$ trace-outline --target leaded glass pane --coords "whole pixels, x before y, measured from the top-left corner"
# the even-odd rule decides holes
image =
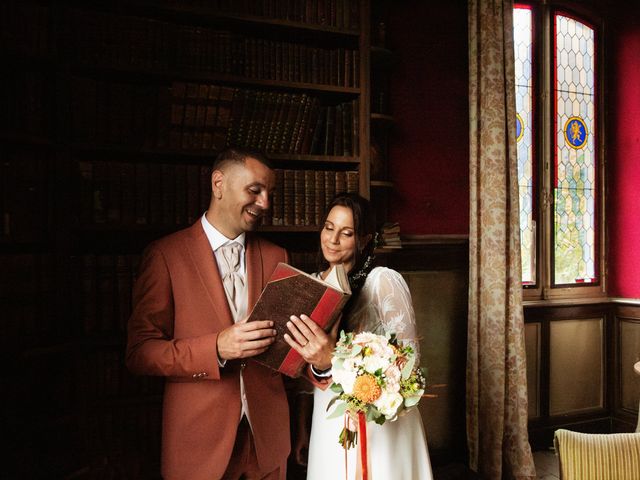
[[[531,10],[527,8],[514,8],[514,15],[515,87],[517,116],[516,121],[518,173],[520,216],[522,279],[523,284],[536,284],[536,224],[533,216],[534,186],[532,112],[533,81],[532,76],[532,17]]]
[[[556,14],[556,80],[555,87],[556,109],[556,126],[555,145],[556,151],[554,201],[554,284],[572,284],[596,281],[595,267],[596,263],[596,187],[594,73],[594,30],[572,18]]]

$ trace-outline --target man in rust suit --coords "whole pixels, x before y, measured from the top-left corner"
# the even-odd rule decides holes
[[[158,375],[166,377],[163,408],[162,449],[162,476],[167,480],[262,479],[285,479],[286,461],[290,448],[288,407],[282,378],[279,374],[247,359],[266,350],[275,338],[273,323],[267,320],[248,323],[244,321],[279,261],[288,261],[285,250],[251,233],[269,206],[269,197],[275,186],[275,176],[266,159],[257,151],[229,149],[216,158],[211,178],[212,196],[208,211],[192,226],[152,243],[145,251],[134,291],[134,306],[128,329],[127,366],[135,374]]]

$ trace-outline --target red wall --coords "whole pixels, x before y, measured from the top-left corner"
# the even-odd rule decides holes
[[[438,2],[436,9],[433,2],[413,1],[391,3],[389,15],[388,44],[398,55],[398,63],[394,66],[391,81],[391,104],[397,124],[390,142],[390,179],[397,185],[390,204],[390,219],[400,222],[402,234],[468,234],[469,222],[468,135],[468,70],[467,9],[465,1]]]
[[[631,2],[622,9],[623,13],[609,28],[610,42],[608,69],[609,86],[607,114],[608,189],[609,271],[609,292],[612,297],[640,298],[640,5]]]

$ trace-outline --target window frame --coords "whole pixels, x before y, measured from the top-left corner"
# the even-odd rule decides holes
[[[565,1],[531,1],[514,2],[514,8],[528,8],[532,13],[532,42],[533,64],[532,92],[533,96],[532,109],[534,193],[533,218],[536,223],[536,239],[535,284],[523,285],[523,300],[532,304],[540,302],[584,303],[588,298],[600,302],[606,295],[607,280],[606,275],[605,161],[604,148],[605,131],[604,126],[604,42],[604,26],[601,15],[593,9]],[[585,24],[594,30],[594,62],[595,76],[594,81],[596,141],[594,149],[596,168],[596,199],[595,203],[596,245],[595,271],[598,279],[595,283],[562,284],[554,285],[554,189],[556,155],[555,134],[556,119],[555,72],[556,64],[555,37],[555,15],[564,15]]]

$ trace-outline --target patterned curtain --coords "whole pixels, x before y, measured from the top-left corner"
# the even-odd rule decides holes
[[[483,478],[492,479],[511,478],[518,479],[535,478],[535,469],[527,434],[527,395],[519,233],[518,185],[516,152],[513,32],[513,0],[468,0],[469,37],[470,165],[470,263],[467,374],[467,433],[471,468]]]

